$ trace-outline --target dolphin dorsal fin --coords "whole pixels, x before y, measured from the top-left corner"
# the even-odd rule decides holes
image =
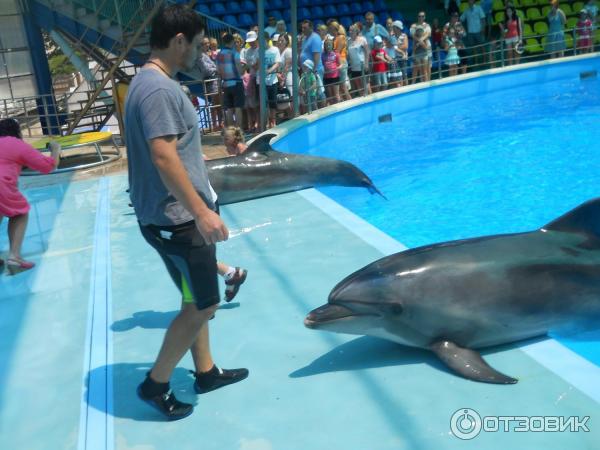
[[[259,152],[263,153],[269,151],[273,151],[270,145],[270,142],[272,138],[277,136],[277,134],[271,133],[267,133],[260,136],[256,139],[252,141],[248,147],[247,151],[252,152]]]
[[[582,204],[542,227],[545,230],[590,234],[600,237],[600,198],[595,198]]]

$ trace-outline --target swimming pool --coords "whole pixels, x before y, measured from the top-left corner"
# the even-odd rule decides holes
[[[394,115],[393,120],[364,126],[317,143],[309,153],[348,159],[363,169],[388,198],[388,202],[338,188],[321,189],[330,197],[409,247],[477,236],[535,230],[583,202],[600,195],[597,170],[600,166],[600,77],[593,73],[600,68],[597,58],[591,60],[587,70],[577,69],[551,82],[522,85],[474,97],[468,94],[468,80],[457,88],[465,90],[465,97]],[[600,332],[588,334],[583,342],[572,338],[561,341],[600,366]]]
[[[447,371],[431,353],[372,338],[309,331],[301,323],[307,312],[324,303],[330,290],[341,278],[385,254],[402,249],[401,241],[410,246],[453,238],[442,224],[432,232],[424,226],[417,238],[399,234],[396,241],[315,190],[287,194],[223,207],[223,216],[231,231],[231,239],[220,247],[220,259],[249,268],[249,277],[235,302],[224,306],[211,324],[213,352],[223,367],[248,366],[251,376],[242,383],[198,397],[191,390],[190,357],[185,358],[174,373],[172,385],[179,398],[197,405],[192,417],[170,424],[136,398],[135,388],[149,368],[168,325],[178,309],[177,293],[157,257],[142,239],[128,204],[125,175],[30,189],[26,192],[33,206],[24,253],[38,263],[36,269],[14,277],[0,276],[0,441],[3,448],[103,450],[197,449],[282,450],[412,450],[481,448],[503,450],[507,448],[592,449],[600,442],[598,367],[566,348],[561,351],[548,340],[485,350],[484,355],[492,366],[520,379],[517,385],[501,386],[470,382]],[[470,441],[459,440],[450,433],[450,416],[464,408],[472,408],[483,416],[538,416],[591,417],[590,432],[537,433],[487,432]],[[391,199],[387,202],[352,188],[347,192],[361,207],[394,208],[393,191],[380,175],[366,170]],[[430,148],[419,170],[431,180],[446,175],[434,165],[449,166],[457,149],[437,157]],[[379,115],[389,112],[378,103],[363,110],[375,124]],[[326,192],[353,210],[342,189]],[[455,223],[459,236],[483,234],[480,228],[469,231]],[[538,223],[517,224],[516,216],[513,231],[539,227]],[[299,133],[334,133],[326,126],[314,131],[297,129]],[[5,222],[0,231],[0,246],[6,247]],[[440,221],[451,219],[441,210]],[[428,99],[440,94],[427,90]],[[542,224],[555,217],[541,217]]]

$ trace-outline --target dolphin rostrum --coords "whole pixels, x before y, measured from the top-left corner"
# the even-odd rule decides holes
[[[441,243],[403,251],[378,260],[342,280],[330,293],[328,303],[310,312],[304,322],[308,328],[380,337],[402,344],[431,350],[451,369],[464,377],[476,381],[501,384],[517,383],[515,379],[498,372],[488,365],[476,349],[493,346],[545,335],[549,332],[569,333],[600,328],[600,197],[583,204],[538,230],[524,233],[498,235]]]
[[[206,161],[210,181],[218,196],[220,204],[227,204],[314,187],[336,185],[354,187],[365,187],[372,193],[383,195],[375,186],[368,176],[351,163],[335,159],[297,154],[282,153],[271,148],[269,141],[276,135],[269,133],[252,142],[246,152],[237,156]]]

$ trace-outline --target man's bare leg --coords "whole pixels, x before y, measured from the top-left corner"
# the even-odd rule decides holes
[[[185,354],[192,346],[198,338],[203,327],[208,331],[208,327],[205,326],[210,318],[214,315],[217,305],[201,310],[197,309],[196,304],[185,304],[178,315],[171,324],[168,329],[158,356],[150,374],[152,380],[159,383],[166,383],[168,382],[175,367]]]
[[[201,326],[196,338],[191,345],[190,350],[194,364],[196,373],[204,373],[210,371],[214,365],[210,350],[209,327],[208,321]]]

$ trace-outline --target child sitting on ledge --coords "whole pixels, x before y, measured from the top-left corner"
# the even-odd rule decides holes
[[[224,129],[223,134],[224,143],[227,152],[229,156],[236,156],[241,154],[246,151],[248,147],[245,142],[244,134],[240,128],[233,126],[229,126]]]

